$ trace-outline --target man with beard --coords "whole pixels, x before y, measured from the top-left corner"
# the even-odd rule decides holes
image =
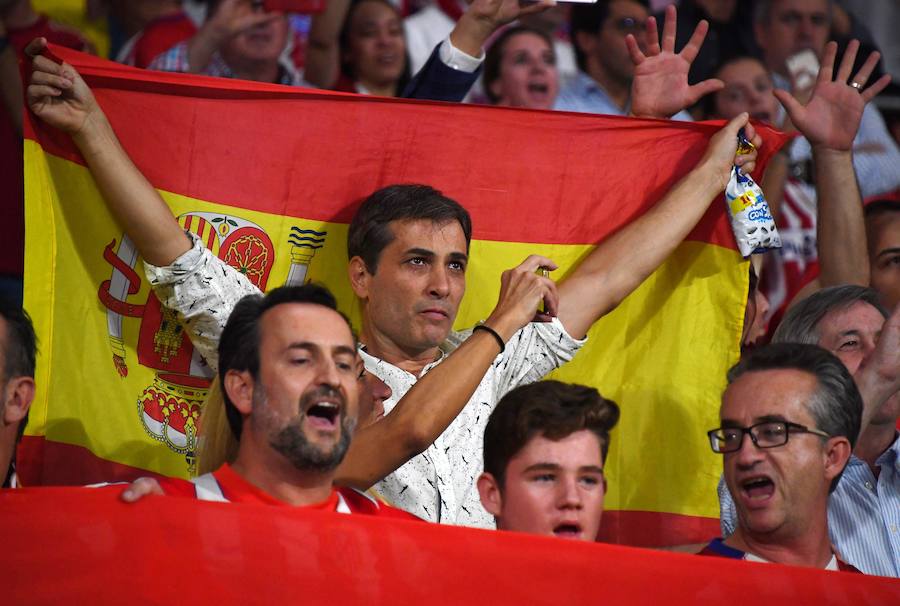
[[[337,311],[335,301],[328,289],[312,284],[298,287],[281,287],[265,295],[250,295],[238,302],[224,329],[219,345],[220,379],[229,424],[239,443],[236,460],[193,480],[163,479],[153,492],[204,500],[307,507],[319,510],[415,519],[412,515],[380,503],[353,489],[333,487],[334,473],[347,451],[357,422],[360,363],[354,336],[346,318]]]

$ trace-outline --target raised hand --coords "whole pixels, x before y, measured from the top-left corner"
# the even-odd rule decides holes
[[[631,114],[638,117],[667,118],[692,105],[705,95],[722,89],[725,84],[719,79],[709,79],[694,85],[688,84],[688,73],[708,30],[708,22],[704,20],[698,24],[686,46],[679,53],[675,53],[676,27],[676,7],[670,4],[666,10],[661,48],[655,17],[649,17],[647,23],[648,50],[646,54],[641,51],[634,36],[630,33],[625,40],[635,69],[631,92]]]
[[[280,18],[281,14],[272,12],[262,12],[256,9],[252,0],[222,0],[207,23],[214,33],[223,40],[256,26]]]
[[[835,79],[832,80],[837,47],[836,42],[829,42],[826,46],[817,80],[809,101],[805,106],[787,91],[777,90],[773,93],[784,107],[792,123],[807,139],[812,146],[842,151],[850,151],[859,127],[865,105],[889,84],[890,76],[886,74],[869,87],[864,88],[880,56],[878,52],[871,53],[856,75],[850,81],[850,76],[859,46],[858,41],[853,40],[848,45]]]
[[[762,146],[762,140],[749,121],[749,115],[745,112],[734,118],[712,137],[700,164],[709,167],[724,191],[729,179],[733,165],[739,166],[745,175],[754,171],[758,152],[755,150],[748,154],[735,157],[737,149],[737,135],[740,129],[744,128],[746,138],[758,149]]]
[[[531,255],[515,268],[504,271],[501,277],[501,289],[497,305],[485,323],[499,333],[506,339],[510,338],[515,332],[532,321],[549,321],[557,315],[559,299],[556,284],[546,276],[536,273],[539,269],[554,270],[558,267],[551,259],[538,255]],[[543,300],[544,312],[536,313],[539,305]]]
[[[46,123],[71,135],[76,135],[84,129],[86,123],[93,117],[101,117],[102,113],[90,90],[73,67],[64,63],[60,65],[40,54],[47,48],[47,41],[43,38],[37,38],[28,44],[24,52],[32,59],[33,72],[25,94],[28,106],[35,115]]]
[[[555,0],[541,0],[520,6],[519,0],[472,0],[466,11],[457,23],[450,35],[450,39],[454,47],[472,56],[477,56],[481,55],[483,47],[492,34],[500,27],[522,16],[541,12],[555,5]]]

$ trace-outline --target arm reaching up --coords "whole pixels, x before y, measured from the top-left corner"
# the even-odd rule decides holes
[[[58,64],[41,54],[47,46],[46,39],[41,38],[31,41],[25,52],[32,59],[33,71],[26,95],[27,104],[36,117],[45,123],[70,135],[84,158],[110,211],[120,223],[144,259],[153,265],[168,265],[191,248],[191,243],[156,190],[137,169],[120,144],[111,126],[90,90],[76,70],[68,64]]]
[[[656,270],[684,239],[702,217],[711,201],[724,191],[734,165],[740,166],[747,174],[755,169],[756,152],[735,158],[738,131],[743,127],[748,138],[758,149],[763,142],[749,123],[748,114],[743,113],[733,119],[711,139],[704,155],[695,168],[676,184],[654,207],[598,245],[594,250],[559,287],[559,318],[569,334],[578,337],[583,336],[594,322],[614,308]]]
[[[891,81],[888,74],[869,86],[865,86],[879,58],[877,51],[871,54],[855,76],[850,78],[859,45],[855,40],[849,44],[837,73],[833,75],[837,44],[831,41],[826,47],[817,81],[808,102],[803,104],[787,91],[777,89],[774,94],[784,107],[791,122],[810,143],[813,152],[817,201],[817,243],[820,267],[820,274],[812,289],[841,284],[869,284],[869,262],[866,242],[862,200],[852,160],[852,145],[861,124],[864,107]]]

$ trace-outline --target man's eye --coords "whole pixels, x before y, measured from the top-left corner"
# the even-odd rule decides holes
[[[585,476],[580,479],[581,483],[591,487],[599,485],[601,482],[600,478],[593,476]]]
[[[292,365],[302,365],[306,364],[310,361],[309,358],[292,358],[290,362],[291,362]]]
[[[739,440],[743,436],[742,432],[735,430],[722,430],[722,440],[729,443],[733,443]]]
[[[842,351],[855,350],[859,345],[859,341],[854,339],[849,339],[840,344],[838,349]]]
[[[776,440],[782,438],[786,431],[786,427],[782,424],[773,424],[775,425],[770,425],[759,428],[759,436],[764,440]]]
[[[542,474],[534,476],[533,479],[534,481],[543,482],[551,482],[555,480],[555,474],[545,473],[547,474]]]
[[[408,260],[408,263],[415,266],[422,266],[426,264],[426,260],[424,258],[420,257],[415,257]]]
[[[452,262],[447,266],[452,270],[457,271],[464,272],[466,268],[465,264],[461,262]]]

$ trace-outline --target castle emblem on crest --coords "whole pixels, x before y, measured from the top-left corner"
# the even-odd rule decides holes
[[[130,239],[124,235],[116,251],[114,239],[103,251],[104,258],[112,267],[111,277],[100,285],[98,296],[107,310],[107,328],[114,366],[121,378],[129,375],[128,360],[122,326],[124,317],[142,318],[135,348],[139,365],[154,369],[155,377],[137,399],[137,413],[145,432],[175,452],[184,455],[189,473],[195,472],[198,425],[202,404],[207,395],[213,374],[207,363],[194,348],[174,312],[163,307],[151,291],[145,303],[137,304],[127,301],[141,288],[141,277],[135,270],[138,254]],[[262,290],[266,290],[269,276],[275,262],[275,248],[269,236],[259,225],[237,216],[206,212],[188,212],[176,218],[182,227],[198,236],[207,248],[226,263],[245,274],[250,281]],[[293,226],[289,235],[291,265],[284,285],[299,285],[306,282],[310,264],[318,249],[323,248],[327,232],[301,229]]]

